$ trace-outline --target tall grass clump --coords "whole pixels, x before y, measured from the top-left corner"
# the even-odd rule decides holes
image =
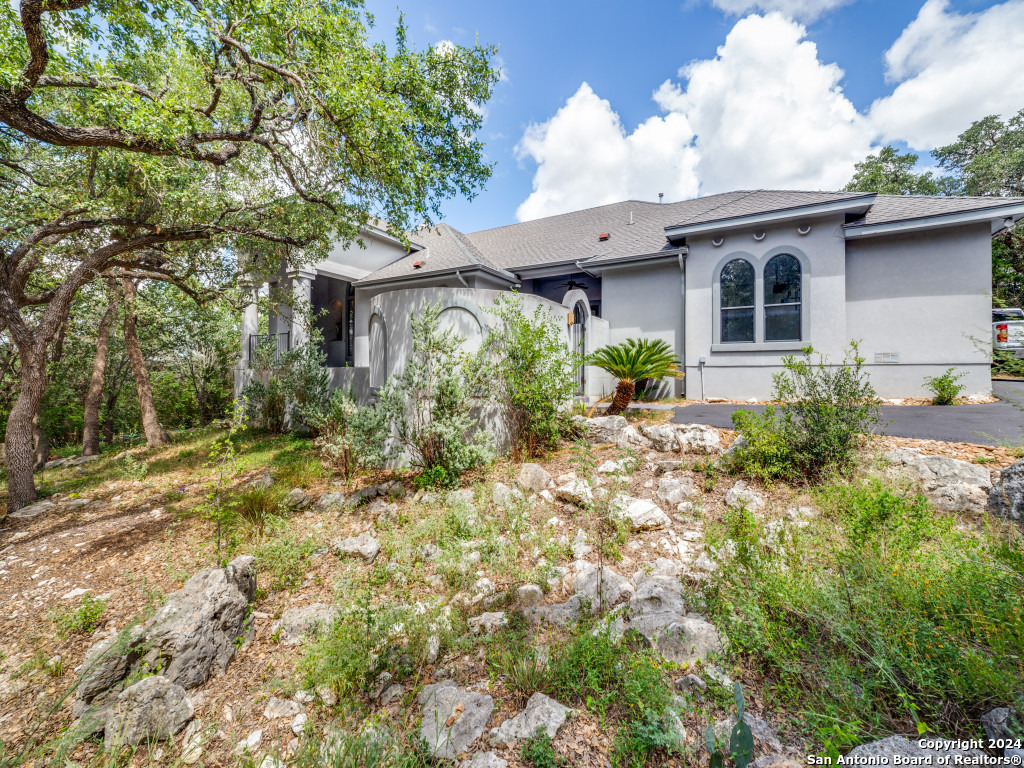
[[[937,514],[924,498],[876,479],[819,489],[816,499],[824,515],[800,535],[786,540],[784,554],[764,547],[756,557],[736,558],[721,569],[704,591],[708,610],[730,638],[733,649],[765,672],[776,695],[803,714],[811,731],[826,748],[840,749],[890,732],[935,731],[966,736],[975,733],[978,715],[998,705],[1011,706],[1024,694],[1024,543],[1018,531],[996,528],[979,532],[960,529],[951,517]]]

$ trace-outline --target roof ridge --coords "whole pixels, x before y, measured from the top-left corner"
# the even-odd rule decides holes
[[[764,190],[752,190],[731,194],[739,194],[739,196],[731,198],[727,201],[723,201],[718,205],[714,206],[699,213],[695,212],[679,223],[681,225],[699,215],[706,217],[710,213],[727,205],[732,205]],[[731,193],[721,193],[723,197]]]

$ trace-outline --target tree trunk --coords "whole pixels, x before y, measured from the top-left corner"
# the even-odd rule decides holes
[[[618,382],[616,389],[616,393],[611,405],[606,411],[606,415],[617,415],[622,413],[628,406],[632,400],[635,393],[635,386],[634,382],[623,379]]]
[[[36,459],[34,441],[34,422],[46,389],[46,354],[44,345],[41,349],[37,346],[20,350],[21,362],[19,394],[8,416],[5,437],[8,489],[8,512],[15,511],[34,502],[37,498],[33,474]]]
[[[50,442],[47,435],[40,425],[40,420],[38,412],[33,419],[33,441],[35,457],[34,465],[34,469],[43,469],[48,460],[50,449]]]
[[[123,330],[125,348],[134,374],[139,401],[143,428],[149,448],[170,444],[170,438],[161,425],[156,410],[150,380],[136,329],[136,307],[137,289],[133,281],[122,277],[121,282],[125,297],[125,306]]]
[[[107,309],[101,320],[98,330],[94,363],[89,388],[84,403],[83,456],[100,454],[99,431],[99,413],[105,377],[111,327],[117,307],[117,294],[111,289]]]

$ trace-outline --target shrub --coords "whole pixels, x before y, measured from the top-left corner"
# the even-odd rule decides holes
[[[752,432],[750,444],[737,450],[733,464],[741,471],[764,480],[801,476],[813,479],[848,471],[852,466],[855,453],[864,437],[879,421],[881,411],[854,341],[840,365],[832,366],[822,354],[813,362],[814,349],[809,346],[802,350],[802,357],[788,356],[783,358],[784,372],[774,375],[775,399],[781,402],[778,413],[772,405],[759,417],[742,410],[733,414],[733,422],[740,431],[745,427]]]
[[[93,632],[99,624],[100,618],[106,610],[106,601],[92,596],[87,593],[82,598],[80,605],[76,608],[58,608],[53,611],[52,618],[57,630],[58,635],[63,638],[76,634],[87,634]]]
[[[339,472],[343,479],[351,480],[359,470],[383,466],[388,456],[386,445],[388,433],[383,410],[372,407],[358,407],[350,393],[338,389],[333,391],[322,411],[312,419],[311,426],[315,426],[317,435],[314,444],[322,460]]]
[[[291,406],[296,419],[316,434],[318,424],[322,421],[330,390],[330,374],[326,366],[326,354],[322,351],[318,342],[320,338],[318,335],[309,341],[281,354],[280,371],[281,386],[285,397]]]
[[[493,455],[493,434],[482,427],[477,410],[489,400],[487,388],[491,378],[485,352],[470,356],[461,351],[463,341],[453,329],[440,330],[440,304],[425,307],[420,314],[411,316],[412,350],[402,373],[389,379],[379,394],[379,407],[390,432],[405,449],[412,465],[426,472],[441,466],[449,476],[460,477],[464,472],[489,460]]]
[[[848,748],[881,732],[901,732],[915,728],[945,731],[965,738],[976,731],[976,717],[994,706],[1009,706],[1024,694],[1024,589],[1024,547],[1020,535],[999,531],[960,530],[951,516],[937,515],[919,495],[873,480],[821,489],[816,495],[823,516],[806,533],[787,542],[787,558],[800,567],[787,567],[768,551],[746,562],[736,559],[716,573],[703,592],[706,610],[729,637],[732,650],[769,677],[769,690],[791,709],[805,712],[805,724],[829,751]]]
[[[272,592],[284,589],[293,589],[301,585],[305,576],[305,570],[308,559],[317,548],[315,541],[308,539],[298,542],[289,538],[284,537],[266,542],[255,554],[261,582],[267,590]]]
[[[514,460],[520,460],[522,454],[537,456],[556,445],[571,430],[566,403],[571,403],[576,392],[576,371],[584,362],[584,356],[566,345],[563,330],[553,321],[551,313],[538,305],[532,317],[525,314],[521,297],[503,295],[489,311],[501,322],[500,328],[489,333],[488,345],[493,354],[497,402],[503,410],[505,423],[509,433]]]
[[[955,373],[955,369],[950,367],[942,375],[933,377],[926,377],[924,381],[927,388],[934,394],[933,403],[937,405],[952,405],[965,389],[965,385],[959,384],[958,380],[965,376],[966,372]]]

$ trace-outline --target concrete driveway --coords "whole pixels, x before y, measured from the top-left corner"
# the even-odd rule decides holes
[[[884,406],[880,431],[887,435],[952,442],[961,442],[991,446],[1024,444],[1024,381],[1002,381],[992,380],[993,394],[1000,399],[998,403],[950,406]],[[732,428],[731,414],[740,408],[762,412],[766,405],[694,404],[675,408],[674,423],[699,423],[722,428]]]

